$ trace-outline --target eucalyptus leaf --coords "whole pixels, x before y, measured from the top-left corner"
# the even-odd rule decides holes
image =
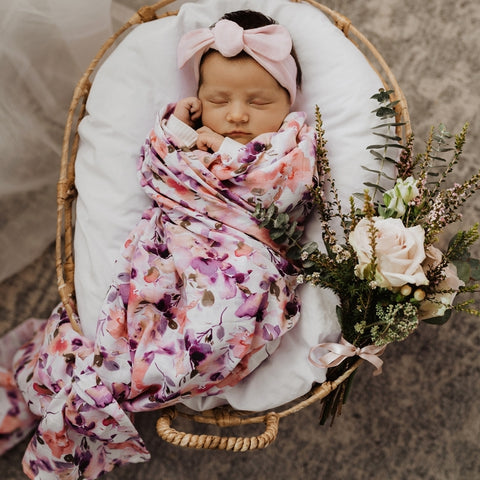
[[[376,145],[371,145],[367,146],[367,148],[368,150],[373,149],[390,148],[388,147],[394,148],[405,149],[405,146],[404,146],[400,144],[384,144],[382,145],[378,144]]]
[[[381,161],[385,160],[386,157],[379,152],[378,152],[374,150],[370,150],[370,153],[375,157]]]
[[[385,160],[388,162],[389,162],[395,165],[398,163],[397,160],[390,157],[385,156],[384,159]]]
[[[293,222],[290,226],[286,232],[286,234],[290,237],[295,236],[295,232],[297,231],[297,222]]]
[[[364,193],[357,192],[352,194],[352,196],[355,198],[357,198],[361,200],[365,200],[365,195]]]
[[[318,246],[317,242],[313,241],[311,241],[304,245],[302,250],[310,254],[315,252],[318,251]]]
[[[361,167],[362,169],[373,173],[379,174],[383,173],[379,170],[374,169],[364,166],[363,164]]]
[[[380,103],[382,103],[390,100],[390,95],[395,92],[392,90],[385,90],[381,89],[379,92],[371,96],[370,98],[376,100]]]
[[[288,249],[287,253],[287,257],[293,260],[298,260],[301,258],[301,254],[302,250],[300,247],[295,245]]]
[[[340,306],[338,304],[336,307],[336,312],[337,318],[341,326],[343,325],[343,312]]]
[[[385,122],[387,123],[382,123],[372,127],[372,129],[374,129],[386,127],[396,127],[403,126],[407,123],[403,122]]]
[[[459,260],[454,260],[452,263],[456,266],[457,270],[457,274],[458,278],[459,278],[466,283],[470,280],[471,276],[471,268],[469,263],[465,261]]]
[[[476,281],[480,281],[480,259],[470,258],[469,260],[469,264],[471,268],[471,275],[470,279]]]
[[[276,241],[279,242],[285,237],[285,231],[282,229],[271,229],[269,232],[271,239]]]
[[[386,106],[390,107],[394,107],[397,106],[400,102],[400,100],[395,100],[391,102]]]
[[[396,116],[396,112],[394,109],[384,106],[386,107],[381,107],[375,110],[374,111],[376,115],[376,116],[384,118],[387,117],[392,117]]]
[[[275,204],[272,203],[268,208],[266,211],[265,218],[269,220],[270,219],[276,214],[278,210]]]
[[[362,165],[361,168],[367,171],[378,174],[379,175],[390,180],[395,180],[394,178],[388,175],[384,172],[379,170],[372,169]]]
[[[374,135],[379,136],[386,139],[396,141],[400,141],[401,139],[400,137],[395,135],[395,136],[385,134],[374,132],[372,132]]]
[[[275,219],[273,223],[274,228],[279,228],[283,227],[286,228],[288,224],[289,220],[289,216],[287,213],[283,212],[279,214],[278,214]]]
[[[298,241],[303,234],[303,232],[302,231],[297,229],[291,234],[288,236],[294,241]]]
[[[376,184],[369,182],[364,182],[364,185],[371,188],[377,189],[381,192],[383,193],[387,190],[385,188],[377,184]]]

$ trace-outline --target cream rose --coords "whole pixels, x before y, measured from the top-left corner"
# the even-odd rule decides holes
[[[406,284],[424,285],[429,284],[421,264],[425,260],[424,237],[424,231],[420,225],[406,228],[400,219],[374,217],[372,220],[376,230],[376,251],[377,263],[375,275],[375,280],[378,286],[391,289],[395,287],[400,287]],[[356,253],[358,260],[356,275],[363,279],[366,273],[366,269],[371,262],[372,250],[370,239],[370,219],[363,218],[349,235],[349,241]]]
[[[421,303],[418,314],[418,320],[424,320],[430,318],[443,316],[452,305],[457,292],[460,287],[466,284],[458,278],[456,266],[450,263],[444,270],[445,278],[438,284],[437,289],[441,291],[451,290],[451,292],[437,294],[433,297],[433,301],[427,300]],[[435,247],[431,246],[426,250],[426,258],[423,264],[425,271],[438,265],[442,259],[442,252]]]

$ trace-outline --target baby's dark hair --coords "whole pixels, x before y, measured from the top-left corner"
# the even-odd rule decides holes
[[[249,10],[239,10],[224,14],[219,20],[229,20],[236,23],[245,30],[257,28],[278,23],[274,19],[263,14],[257,11]],[[293,45],[292,47],[291,54],[296,64],[297,69],[296,82],[298,88],[300,89],[302,81],[302,71]],[[248,56],[245,52],[241,52],[237,57]],[[205,54],[208,55],[209,51]]]

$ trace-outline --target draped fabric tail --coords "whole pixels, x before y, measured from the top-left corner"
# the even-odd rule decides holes
[[[38,421],[38,417],[32,414],[17,385],[13,369],[13,358],[20,348],[27,342],[31,340],[32,332],[38,331],[41,332],[45,324],[45,320],[29,319],[0,338],[0,456],[14,446],[28,435],[33,429]]]

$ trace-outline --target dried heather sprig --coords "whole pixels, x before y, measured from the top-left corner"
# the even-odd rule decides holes
[[[414,157],[413,152],[414,135],[412,133],[407,139],[405,147],[402,151],[396,164],[397,172],[399,178],[405,179],[413,175],[415,168],[417,164],[418,157]]]

